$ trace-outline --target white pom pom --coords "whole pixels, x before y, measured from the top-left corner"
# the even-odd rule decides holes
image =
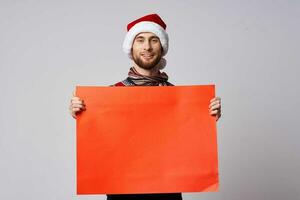
[[[161,59],[157,65],[158,69],[160,70],[164,69],[167,63],[166,59],[165,58],[161,58]]]

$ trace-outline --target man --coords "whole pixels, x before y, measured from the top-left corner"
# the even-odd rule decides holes
[[[162,57],[168,53],[168,43],[169,39],[166,31],[166,25],[162,19],[156,14],[151,14],[142,17],[132,22],[127,25],[127,33],[123,45],[123,49],[133,61],[133,67],[131,67],[128,73],[128,78],[111,86],[174,86],[168,82],[168,75],[160,70],[164,68],[166,64],[166,60]],[[107,200],[158,200],[182,200],[181,193],[166,193],[164,194],[133,194],[107,195]],[[86,110],[84,101],[74,96],[71,100],[70,109],[71,115],[76,119],[76,114],[85,110]],[[209,110],[210,115],[215,116],[217,120],[221,117],[221,105],[220,98],[216,97],[210,101]]]

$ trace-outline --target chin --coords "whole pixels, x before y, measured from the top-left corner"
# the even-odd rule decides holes
[[[155,56],[150,60],[146,60],[142,57],[133,58],[134,62],[140,67],[144,69],[149,70],[155,68],[158,63],[159,63],[160,59],[159,57],[159,60],[157,56]]]
[[[156,65],[140,65],[138,66],[144,69],[149,70],[155,68]]]

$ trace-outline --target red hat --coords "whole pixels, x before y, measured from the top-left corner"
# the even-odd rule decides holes
[[[144,16],[132,22],[127,25],[127,31],[128,31],[135,25],[140,22],[144,21],[148,21],[153,22],[160,25],[165,31],[166,29],[166,25],[163,20],[158,16],[160,15],[154,14],[150,14],[145,16]]]
[[[168,42],[169,40],[168,35],[166,31],[166,25],[159,15],[155,14],[150,14],[145,16],[144,16],[131,22],[127,25],[127,31],[128,31],[125,37],[123,44],[123,51],[132,59],[131,51],[133,42],[136,36],[137,35],[142,32],[151,32],[155,34],[160,40],[163,50],[162,56],[166,55],[168,51]],[[165,61],[163,58],[161,64],[165,65]],[[159,67],[163,69],[164,66]]]

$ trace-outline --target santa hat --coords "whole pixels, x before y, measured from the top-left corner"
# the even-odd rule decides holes
[[[127,25],[127,33],[124,40],[123,45],[123,50],[132,60],[132,56],[131,51],[133,42],[135,38],[139,33],[144,32],[151,32],[155,34],[160,40],[163,49],[162,56],[166,55],[168,51],[168,42],[169,40],[168,35],[166,31],[166,25],[162,19],[156,14],[150,14],[133,21]],[[164,68],[166,64],[166,61],[163,57],[160,62],[158,64],[160,69]]]

